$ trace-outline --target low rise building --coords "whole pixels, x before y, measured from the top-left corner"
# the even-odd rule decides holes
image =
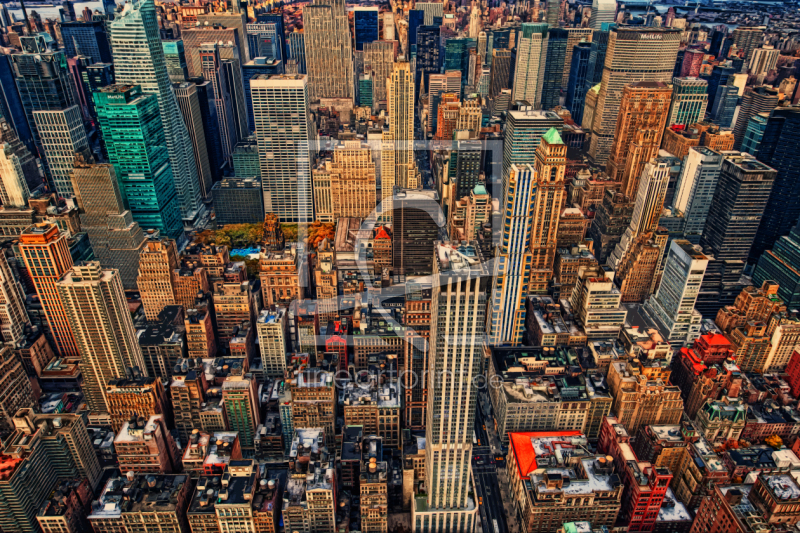
[[[166,474],[182,471],[181,458],[178,448],[161,415],[153,415],[147,420],[143,417],[133,417],[128,421],[123,423],[121,428],[114,441],[114,445],[118,458],[120,471],[125,472]]]
[[[400,443],[400,418],[401,404],[398,384],[394,382],[380,383],[387,377],[365,370],[356,372],[354,381],[349,381],[339,392],[339,402],[343,417],[345,426],[362,426],[365,435],[377,435],[381,437],[385,445],[391,447],[398,447]]]

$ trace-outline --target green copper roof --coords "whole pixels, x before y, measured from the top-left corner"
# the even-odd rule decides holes
[[[486,195],[487,193],[486,189],[485,188],[482,184],[476,184],[476,185],[473,190],[474,195]]]
[[[549,144],[564,144],[561,137],[556,129],[551,127],[548,131],[542,138]]]

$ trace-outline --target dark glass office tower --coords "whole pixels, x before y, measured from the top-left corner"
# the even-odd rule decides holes
[[[568,87],[565,106],[572,113],[572,118],[577,124],[581,124],[587,89],[587,76],[589,73],[589,62],[592,50],[592,43],[579,43],[573,47]]]
[[[450,38],[446,40],[444,48],[444,71],[455,70],[461,72],[461,81],[462,87],[467,84],[469,65],[469,50],[477,47],[477,39],[464,37],[462,38]]]
[[[66,55],[69,59],[78,55],[84,55],[92,58],[92,62],[112,62],[113,60],[106,29],[105,21],[97,20],[89,22],[62,22],[60,26]]]
[[[379,12],[377,7],[358,7],[353,10],[353,18],[355,38],[355,49],[361,51],[365,43],[370,43],[379,40]]]
[[[800,216],[800,173],[797,166],[797,155],[800,151],[800,107],[781,107],[773,110],[769,117],[757,155],[758,160],[775,169],[777,174],[750,256],[751,263],[757,261],[763,252],[772,247],[778,238],[788,234],[797,223]]]
[[[261,14],[257,15],[257,22],[262,23],[274,23],[276,26],[277,43],[279,47],[280,59],[285,62],[287,57],[285,28],[282,13],[272,13],[268,14]],[[305,66],[305,62],[303,60],[303,66]],[[251,53],[251,59],[254,57]]]
[[[567,50],[567,44],[569,33],[567,30],[560,28],[550,28],[548,32],[547,54],[546,58],[544,79],[542,93],[542,109],[548,110],[558,106]]]
[[[420,10],[410,10],[408,13],[407,23],[408,21],[408,46],[411,50],[412,54],[416,53],[417,34],[418,28],[424,25],[424,11]]]
[[[15,131],[19,139],[31,153],[36,153],[36,149],[31,130],[15,79],[14,69],[11,60],[11,55],[0,54],[0,112],[7,122]]]
[[[38,149],[39,155],[43,154],[33,118],[33,111],[49,111],[65,109],[76,104],[74,92],[65,55],[63,51],[48,50],[45,40],[39,36],[31,37],[20,37],[23,47],[23,53],[10,55],[11,60],[14,66],[16,81],[22,106],[26,114],[27,121],[33,131],[33,137]]]
[[[428,84],[428,78],[431,73],[438,73],[441,67],[440,48],[440,26],[429,25],[431,26],[419,26],[417,33],[417,47],[415,81],[415,91],[418,92],[420,84],[424,81],[424,86],[427,90]]]
[[[587,66],[587,85],[586,92],[594,86],[601,83],[604,64],[610,33],[609,31],[596,31],[593,32],[589,62]]]
[[[719,260],[747,261],[763,215],[777,174],[775,170],[749,155],[729,152],[722,164],[722,169],[700,242],[701,246]]]
[[[408,275],[428,275],[432,273],[432,263],[431,244],[439,238],[440,229],[445,225],[445,217],[438,204],[439,199],[437,192],[430,190],[409,190],[395,187],[393,203],[393,267],[397,273]]]
[[[455,151],[451,155],[449,162],[449,174],[451,183],[455,183],[455,199],[459,199],[469,195],[470,193],[479,182],[481,177],[483,150],[483,145],[481,141],[475,140],[458,140],[454,142]]]
[[[511,28],[502,28],[496,29],[487,32],[487,59],[489,65],[492,61],[492,50],[498,50],[509,49],[510,37]]]
[[[708,89],[709,99],[707,108],[712,109],[714,105],[717,93],[719,87],[727,85],[728,78],[737,72],[735,68],[731,67],[714,66],[711,74],[708,79]]]

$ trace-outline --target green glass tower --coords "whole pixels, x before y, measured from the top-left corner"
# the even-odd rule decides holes
[[[758,286],[766,280],[772,280],[779,284],[778,296],[783,299],[788,309],[797,309],[800,305],[800,271],[798,267],[800,263],[800,224],[791,231],[789,235],[780,237],[776,242],[772,250],[765,251],[760,257],[752,277],[754,285]]]
[[[182,233],[181,213],[173,179],[173,174],[156,96],[152,94],[144,95],[139,85],[110,85],[93,94],[99,121],[110,162],[114,165],[121,187],[122,193],[135,221],[144,229],[159,229],[162,235],[177,239]]]

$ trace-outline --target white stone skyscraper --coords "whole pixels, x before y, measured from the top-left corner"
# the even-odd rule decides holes
[[[702,317],[694,308],[709,259],[700,251],[699,246],[695,247],[688,241],[681,239],[672,240],[666,259],[663,276],[657,292],[649,298],[644,307],[645,311],[664,327],[669,333],[667,339],[675,349],[690,344],[699,337]]]
[[[547,54],[548,38],[548,25],[544,23],[524,23],[518,40],[516,65],[513,83],[513,100],[526,100],[538,109],[540,105],[545,71],[545,59]]]
[[[125,377],[127,368],[136,366],[146,374],[142,352],[138,342],[118,270],[103,270],[98,261],[91,261],[83,265],[76,265],[59,279],[55,286],[74,337],[81,359],[80,366],[84,380],[82,388],[88,405],[91,410],[107,412],[106,386],[109,380]]]
[[[308,75],[309,96],[311,101],[317,101],[321,98],[348,98],[352,99],[355,95],[352,45],[345,0],[315,0],[303,9],[303,21],[304,27],[306,71]]]
[[[200,183],[192,146],[192,141],[182,117],[168,74],[161,42],[154,0],[139,0],[127,3],[110,25],[111,43],[113,51],[116,83],[123,84],[140,85],[143,92],[157,96],[176,190],[181,207],[182,217],[185,223],[193,223],[203,208]]]
[[[614,23],[616,15],[616,0],[594,0],[592,1],[590,28],[596,31],[601,31],[603,23]]]
[[[314,220],[311,162],[313,125],[308,111],[309,95],[307,76],[298,74],[288,75],[260,75],[250,81],[256,135],[260,164],[265,212],[275,213],[282,222],[309,222]]]
[[[486,287],[492,273],[488,272],[476,243],[449,243],[437,242],[434,247],[431,313],[430,354],[428,361],[428,398],[425,459],[427,495],[418,494],[414,499],[412,510],[413,531],[430,533],[455,531],[468,533],[474,530],[478,507],[477,503],[469,493],[474,491],[471,467],[473,429],[478,389],[475,381],[480,371],[484,335],[486,304]]]
[[[50,175],[58,193],[63,196],[72,196],[74,192],[70,176],[75,153],[89,146],[81,114],[78,106],[74,105],[60,110],[50,110],[34,111],[33,116],[39,135],[40,142],[50,170]]]

